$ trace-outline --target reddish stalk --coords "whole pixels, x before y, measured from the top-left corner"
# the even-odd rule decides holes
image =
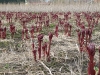
[[[53,33],[49,33],[49,42],[47,55],[47,61],[50,61],[50,52],[51,42],[53,35]]]
[[[95,65],[94,59],[95,51],[95,45],[92,43],[91,43],[87,46],[87,50],[89,55],[90,62],[89,60],[88,67],[88,75],[95,75],[94,65]]]
[[[66,22],[64,26],[65,34],[65,36],[68,32],[68,28],[69,24],[67,23]]]
[[[38,41],[39,45],[38,49],[39,59],[41,59],[41,44],[43,40],[43,36],[44,35],[40,34],[38,36]]]
[[[99,48],[99,70],[98,75],[100,75],[100,45]]]
[[[56,37],[58,37],[58,25],[56,25],[55,32]]]
[[[36,62],[36,58],[37,50],[33,50],[32,52],[33,52],[34,59]]]
[[[15,27],[12,23],[10,26],[11,38],[13,38],[15,33]]]
[[[0,27],[0,38],[2,38],[2,34],[3,28]]]
[[[25,32],[23,28],[22,30],[22,40],[24,40],[25,34]]]
[[[1,38],[4,39],[6,38],[6,27],[5,27],[2,32],[1,34]]]
[[[69,29],[68,36],[71,36],[71,31],[72,27],[73,26],[69,25]]]
[[[46,41],[42,47],[43,53],[44,58],[45,57],[47,49],[47,44]]]
[[[28,30],[26,27],[25,32],[26,39],[29,39]]]

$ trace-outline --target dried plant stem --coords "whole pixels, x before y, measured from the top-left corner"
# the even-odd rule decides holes
[[[49,71],[50,75],[53,75],[50,69],[40,60],[37,61],[42,64],[44,68],[45,68]]]
[[[72,69],[72,67],[69,63],[68,67],[69,65],[70,74],[72,75],[76,75],[76,74]]]
[[[75,63],[78,69],[80,75],[82,75],[83,62],[83,52],[80,52],[78,44],[76,44],[79,54],[80,55],[76,57],[78,57],[78,61],[76,62],[75,60]]]

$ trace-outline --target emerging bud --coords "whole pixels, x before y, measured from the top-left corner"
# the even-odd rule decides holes
[[[32,52],[33,52],[34,59],[36,62],[36,56],[37,50],[33,50]]]
[[[53,35],[53,33],[49,33],[49,39],[51,42]]]
[[[56,25],[55,32],[56,37],[58,37],[58,25]]]
[[[43,39],[43,34],[39,34],[38,36],[38,40],[40,43]]]
[[[94,56],[95,54],[95,45],[92,43],[90,43],[87,47],[88,52],[90,56]]]

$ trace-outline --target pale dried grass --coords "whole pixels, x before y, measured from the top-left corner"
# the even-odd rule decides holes
[[[19,12],[17,11],[28,12],[51,12],[54,11],[52,12],[59,11],[60,12],[65,11],[63,12],[70,11],[74,12],[73,11],[75,12],[84,11],[89,11],[93,12],[96,11],[100,11],[100,7],[99,9],[100,4],[99,3],[91,4],[92,3],[88,4],[89,3],[82,4],[77,3],[73,4],[65,4],[67,5],[63,4],[65,5],[59,4],[54,4],[56,5],[52,4],[48,5],[44,4],[46,5],[38,4],[19,4],[21,5],[17,4],[0,4],[0,11],[15,11]]]

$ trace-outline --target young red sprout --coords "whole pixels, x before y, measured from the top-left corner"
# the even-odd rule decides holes
[[[74,14],[78,20],[79,18],[80,20],[81,15],[80,17],[80,13],[74,13]]]
[[[26,39],[25,38],[25,31],[26,30],[22,29],[22,40]]]
[[[81,29],[85,29],[84,22],[81,22],[80,27]]]
[[[47,43],[45,42],[42,47],[43,53],[44,58],[45,57],[47,50]]]
[[[68,29],[69,23],[66,22],[64,26],[65,35],[68,33]]]
[[[82,30],[78,30],[80,29],[76,30],[77,31],[78,39],[78,40],[80,51],[81,53],[83,50],[84,40],[82,34]]]
[[[89,46],[88,44],[87,49],[90,61],[89,60],[88,67],[88,75],[95,75],[94,65],[95,65],[94,59],[95,51],[95,45],[93,43],[89,43]]]
[[[49,40],[51,44],[51,41],[53,37],[54,34],[53,33],[49,33]]]
[[[86,35],[85,33],[86,37],[86,47],[89,40],[89,29],[87,27],[85,30]]]
[[[100,14],[97,18],[96,23],[95,21],[95,25],[99,25],[98,24],[100,18]]]
[[[72,27],[69,23],[68,35],[69,36],[71,36],[71,31]]]
[[[78,38],[78,42],[81,43],[81,39],[80,41],[81,35],[81,31],[79,29],[75,31],[77,31]]]
[[[6,17],[7,20],[10,24],[10,17],[8,13],[7,12]]]
[[[92,29],[93,29],[96,23],[95,19],[93,17],[92,25]]]
[[[43,40],[43,34],[39,34],[38,37],[38,41],[39,45],[38,49],[39,59],[41,59],[41,44]]]
[[[40,32],[42,30],[42,26],[41,22],[39,22],[38,31]]]
[[[67,22],[70,17],[68,16],[72,13],[70,11],[66,13],[64,13],[64,17]]]
[[[90,31],[88,32],[89,38],[89,43],[92,37],[92,30],[93,32],[92,28],[87,29]]]
[[[1,34],[1,38],[4,39],[6,38],[6,27],[5,27],[2,32]]]
[[[26,39],[29,39],[28,30],[26,27],[25,32]]]
[[[100,45],[99,48],[99,68],[98,75],[100,75]]]
[[[36,60],[37,50],[33,50],[32,52],[33,52],[34,59],[36,62],[37,58]]]
[[[92,35],[92,29],[91,28],[87,28],[85,31],[87,32],[85,32],[86,34],[86,45],[87,47],[87,42],[90,42]]]
[[[22,22],[23,29],[26,29],[26,24],[25,26],[26,22],[25,20],[20,21]]]
[[[46,26],[49,27],[49,20],[46,21]]]
[[[92,16],[88,14],[86,18],[86,20],[88,23],[88,27],[90,28],[92,21],[91,23],[92,19]]]
[[[39,21],[43,20],[42,19],[42,16],[40,14],[39,16]]]
[[[47,55],[47,61],[50,61],[50,53],[51,41],[53,37],[54,34],[53,33],[49,33],[49,42]]]
[[[35,47],[33,42],[32,45],[32,50],[34,50],[34,46]]]
[[[58,19],[58,15],[57,14],[53,14],[52,17],[53,21],[57,21]]]
[[[31,38],[34,38],[34,26],[32,26],[30,30]]]
[[[10,26],[11,38],[13,38],[15,33],[15,27],[12,23]]]
[[[39,32],[39,26],[36,26],[36,32]]]
[[[36,60],[36,56],[37,50],[34,50],[34,43],[32,43],[32,51],[34,58],[35,62]]]
[[[0,22],[0,29],[2,25],[1,19]]]
[[[83,40],[85,37],[85,29],[83,29],[81,30],[82,36]]]
[[[0,27],[0,38],[2,38],[2,34],[3,28]]]
[[[81,28],[82,24],[81,19],[78,19],[77,24],[77,26]]]
[[[56,25],[55,30],[55,34],[57,38],[58,36],[58,25]]]
[[[81,29],[80,34],[81,32],[81,36],[80,39],[82,46],[84,43],[85,33],[85,29]]]

